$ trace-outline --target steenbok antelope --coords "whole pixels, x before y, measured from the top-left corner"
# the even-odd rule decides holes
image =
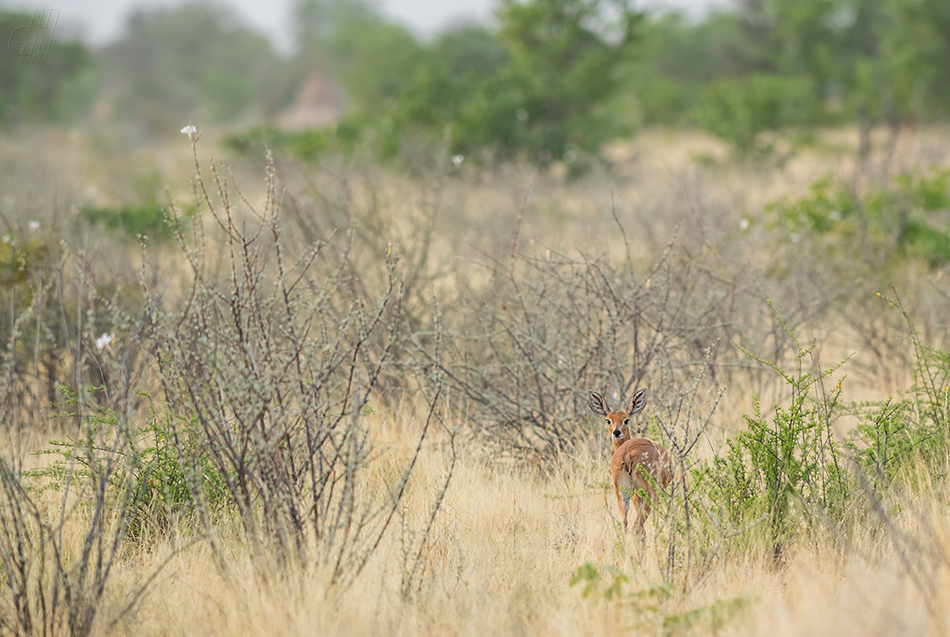
[[[611,411],[602,395],[593,391],[589,392],[589,404],[592,411],[606,419],[606,424],[611,434],[615,450],[611,462],[612,476],[619,507],[623,517],[623,525],[626,532],[629,505],[632,498],[637,512],[637,537],[644,536],[644,524],[652,502],[656,501],[655,484],[666,490],[672,479],[672,468],[669,451],[648,439],[640,437],[645,428],[639,426],[635,427],[636,437],[631,437],[630,422],[632,416],[642,410],[645,404],[646,388],[636,392],[628,403],[625,411]]]

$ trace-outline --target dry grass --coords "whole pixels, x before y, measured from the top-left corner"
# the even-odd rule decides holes
[[[919,495],[894,523],[907,531],[902,558],[886,538],[859,530],[848,544],[829,534],[802,539],[788,549],[783,562],[777,565],[771,555],[750,553],[722,559],[682,592],[655,600],[626,597],[614,601],[582,596],[581,588],[568,585],[577,567],[587,562],[615,565],[631,578],[623,592],[642,591],[663,581],[664,553],[651,537],[638,557],[632,537],[623,549],[615,507],[606,485],[607,458],[589,456],[567,457],[535,471],[492,468],[469,452],[456,470],[456,478],[434,532],[422,589],[409,600],[400,595],[400,573],[403,556],[399,535],[392,535],[354,586],[343,592],[324,590],[316,573],[299,573],[263,578],[240,559],[241,546],[230,545],[236,557],[233,570],[222,575],[203,546],[191,548],[173,560],[138,613],[119,629],[142,635],[300,635],[318,633],[329,635],[389,634],[393,635],[576,634],[710,634],[715,627],[723,635],[891,635],[896,634],[941,635],[950,627],[950,563],[950,517],[935,494]],[[720,628],[709,616],[699,616],[691,630],[662,627],[664,620],[720,601],[739,600]],[[435,449],[426,455],[415,491],[439,488],[445,461]],[[129,556],[125,570],[148,569],[165,557],[170,547],[167,540]],[[426,516],[427,498],[411,498],[405,515],[417,518]],[[907,568],[926,579],[916,582]],[[920,584],[932,598],[922,597]]]

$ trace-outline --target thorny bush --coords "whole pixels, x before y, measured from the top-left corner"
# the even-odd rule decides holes
[[[222,489],[256,565],[264,572],[273,571],[275,563],[304,569],[315,562],[324,568],[330,585],[352,583],[378,546],[402,503],[423,442],[437,423],[441,380],[430,376],[423,392],[424,406],[416,449],[390,482],[374,483],[368,469],[379,446],[370,427],[371,400],[380,378],[391,363],[402,322],[403,286],[395,257],[388,260],[386,286],[374,297],[359,285],[350,257],[352,232],[341,250],[330,250],[320,240],[296,255],[285,245],[273,164],[269,165],[266,205],[259,211],[241,195],[246,221],[240,221],[225,181],[213,170],[217,201],[209,195],[196,158],[196,198],[207,210],[215,237],[208,238],[198,223],[186,238],[173,207],[170,221],[193,274],[184,305],[157,313],[154,322],[156,352],[167,408],[174,413],[167,435],[178,452],[201,525],[210,532],[220,521],[209,505],[212,487]],[[190,454],[196,449],[207,450],[207,458],[220,480],[210,483]],[[222,246],[222,271],[216,271],[208,245]],[[432,515],[436,513],[443,494],[439,494]]]
[[[696,370],[708,364],[712,383],[722,382],[731,353],[716,345],[738,330],[740,285],[734,278],[714,271],[709,263],[670,243],[646,272],[636,275],[630,255],[618,262],[606,257],[572,256],[549,249],[538,254],[512,253],[508,261],[484,264],[490,275],[489,285],[463,285],[455,322],[448,327],[445,373],[449,383],[466,397],[465,411],[475,428],[505,449],[523,453],[571,449],[589,430],[585,390],[597,388],[610,392],[615,403],[644,383],[658,388],[662,377],[680,376],[683,370]]]

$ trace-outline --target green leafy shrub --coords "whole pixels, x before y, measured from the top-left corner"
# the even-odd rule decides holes
[[[849,445],[861,470],[878,493],[882,493],[898,476],[913,482],[919,462],[932,475],[946,475],[948,451],[950,444],[950,352],[924,344],[911,319],[898,300],[892,300],[891,304],[901,311],[908,328],[908,339],[913,349],[912,384],[903,397],[862,405],[857,411],[862,420],[852,433]]]
[[[869,265],[877,267],[905,259],[921,259],[934,268],[950,263],[950,243],[946,215],[950,210],[950,170],[935,168],[928,172],[912,172],[900,175],[884,187],[872,187],[864,192],[856,192],[846,184],[826,177],[815,182],[807,195],[797,198],[785,198],[766,205],[766,211],[775,217],[775,225],[781,232],[779,239],[785,243],[802,241],[811,251],[820,250],[839,261],[842,256],[862,258]]]
[[[198,515],[206,514],[216,521],[229,514],[228,508],[234,504],[227,497],[226,481],[211,460],[212,450],[202,447],[195,432],[196,422],[187,425],[172,423],[175,416],[167,411],[155,412],[155,404],[146,394],[142,394],[148,401],[149,418],[145,427],[137,431],[136,437],[137,467],[133,475],[135,494],[132,506],[133,514],[128,537],[136,539],[149,530],[163,532],[170,530],[173,520],[184,520],[192,526],[199,526]],[[206,480],[208,499],[206,512],[199,511],[189,488],[189,478],[192,473],[198,473]]]
[[[82,208],[79,216],[90,224],[101,226],[108,232],[113,233],[120,230],[133,238],[140,235],[149,237],[154,240],[169,240],[172,236],[171,229],[166,222],[164,207],[156,203],[139,205],[125,205],[113,207],[98,207],[90,206]]]
[[[849,406],[841,404],[841,380],[829,388],[827,381],[841,365],[828,370],[818,369],[811,351],[798,345],[797,368],[790,371],[750,354],[780,375],[791,393],[788,405],[774,405],[774,414],[767,418],[757,400],[753,415],[744,417],[749,428],[728,440],[725,449],[693,473],[696,493],[701,494],[709,512],[737,539],[764,528],[764,541],[778,545],[817,523],[838,529],[850,514],[867,514],[867,497],[884,498],[895,479],[905,486],[918,487],[921,467],[934,479],[947,475],[947,460],[950,444],[950,353],[924,344],[900,301],[891,301],[907,322],[914,355],[912,385],[901,398]],[[843,415],[857,416],[860,420],[842,445],[833,433],[834,422]]]
[[[143,393],[148,402],[149,418],[145,426],[128,431],[130,445],[124,452],[126,461],[121,470],[112,471],[106,496],[110,502],[122,502],[128,509],[128,521],[122,537],[137,541],[147,531],[168,531],[173,518],[180,518],[182,514],[197,515],[185,472],[196,470],[212,485],[210,492],[218,495],[213,511],[222,511],[228,504],[222,500],[224,482],[208,460],[209,450],[198,448],[186,427],[169,427],[168,414],[155,414],[154,403]],[[102,442],[123,425],[119,416],[109,407],[98,405],[80,405],[78,395],[62,384],[59,389],[62,396],[55,418],[68,421],[78,417],[81,409],[85,409],[90,426],[78,431],[79,437],[50,441],[50,447],[40,453],[59,456],[47,467],[33,471],[29,475],[42,481],[44,489],[63,490],[75,474],[87,478],[93,470],[92,464],[109,457],[111,450]],[[85,391],[90,394],[101,391],[104,387],[92,387]],[[77,453],[84,449],[89,453]]]
[[[704,634],[717,634],[730,622],[751,606],[751,600],[746,594],[732,599],[720,599],[709,605],[674,614],[667,614],[666,608],[675,596],[675,588],[669,584],[653,585],[638,591],[624,591],[625,586],[629,583],[629,577],[613,565],[599,565],[589,562],[578,567],[569,582],[570,586],[582,586],[582,598],[622,606],[629,612],[637,632],[645,633],[655,631],[657,625],[662,625],[667,634],[681,634],[694,629],[702,629]]]
[[[771,419],[765,416],[757,399],[753,415],[744,417],[748,428],[727,441],[725,452],[718,455],[706,466],[694,471],[699,490],[709,498],[714,517],[724,522],[729,529],[750,529],[764,521],[767,543],[782,542],[791,536],[800,523],[812,524],[820,520],[830,520],[832,524],[842,520],[853,490],[844,455],[832,432],[834,420],[843,412],[840,404],[841,382],[826,392],[825,383],[841,365],[825,371],[817,368],[811,349],[804,348],[795,340],[798,352],[791,371],[750,353],[753,359],[767,366],[780,375],[790,392],[788,406],[776,405]]]
[[[371,137],[372,127],[357,116],[350,116],[327,128],[320,128],[303,131],[284,131],[271,127],[260,127],[227,137],[223,142],[225,147],[242,154],[263,155],[267,149],[272,149],[304,161],[311,162],[318,161],[329,154],[338,153],[349,156],[364,146]]]
[[[96,405],[94,393],[100,388],[83,388],[74,393],[61,385],[63,398],[58,416],[70,424],[70,441],[56,444],[51,451],[61,458],[46,469],[26,471],[16,453],[6,449],[0,455],[0,524],[5,531],[0,537],[0,567],[5,575],[0,581],[0,597],[3,601],[0,621],[6,629],[18,634],[66,634],[83,636],[113,629],[140,601],[162,565],[124,583],[123,602],[117,607],[108,602],[112,589],[108,585],[118,572],[119,556],[135,526],[137,493],[135,474],[141,469],[140,456],[125,417],[127,404],[119,399],[113,408]],[[0,424],[5,432],[13,432],[18,417],[12,408],[12,393],[5,382],[0,392]],[[0,360],[5,377],[9,378],[8,360]]]

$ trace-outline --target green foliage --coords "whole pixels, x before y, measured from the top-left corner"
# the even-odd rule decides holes
[[[857,212],[857,203],[851,193],[834,182],[829,175],[813,183],[810,187],[808,195],[795,200],[782,200],[768,204],[765,211],[778,213],[785,226],[792,232],[809,231],[822,234],[831,232],[842,219],[851,219]]]
[[[598,0],[533,0],[525,3],[507,0],[502,3],[498,16],[501,26],[501,36],[508,50],[511,62],[504,74],[517,103],[516,113],[523,113],[523,134],[516,144],[502,149],[508,153],[523,151],[542,165],[564,157],[568,150],[595,153],[612,134],[611,117],[600,108],[617,92],[622,80],[621,72],[638,37],[642,17],[627,1],[602,2]]]
[[[102,207],[88,206],[81,209],[80,214],[81,218],[94,225],[101,225],[107,231],[111,233],[121,230],[131,237],[135,237],[139,235],[146,236],[156,240],[169,240],[172,236],[172,232],[166,222],[164,208],[157,204],[146,204],[142,205],[130,205],[111,207]]]
[[[838,14],[846,9],[851,1],[831,0],[774,0],[762,3],[748,3],[744,8],[744,16],[749,29],[759,29],[760,45],[759,53],[763,61],[773,70],[790,75],[805,74],[820,86],[838,77],[838,62],[844,51],[844,42],[851,26],[847,16]]]
[[[820,121],[821,106],[813,80],[805,76],[789,76],[774,74],[754,74],[732,80],[718,80],[709,85],[700,97],[695,116],[702,127],[730,145],[736,153],[743,155],[758,151],[769,151],[771,147],[761,141],[761,133],[787,127]]]
[[[782,543],[818,523],[839,529],[851,511],[860,511],[866,495],[883,498],[897,479],[906,487],[920,487],[921,467],[930,478],[946,477],[950,432],[950,353],[924,344],[900,301],[889,302],[902,313],[914,352],[913,383],[902,398],[850,406],[841,405],[841,380],[829,389],[825,381],[839,369],[822,370],[815,365],[812,351],[797,344],[797,370],[790,371],[750,354],[780,375],[791,394],[788,405],[775,405],[773,415],[766,419],[757,400],[753,415],[745,417],[748,429],[728,440],[725,449],[707,465],[694,471],[695,491],[700,494],[711,516],[736,539],[757,533],[769,545]],[[832,432],[836,419],[843,415],[858,416],[859,422],[842,446]]]
[[[832,431],[833,422],[840,414],[841,382],[827,393],[824,383],[841,365],[826,371],[816,367],[811,349],[803,348],[789,332],[797,347],[795,367],[790,371],[752,354],[746,354],[780,374],[791,394],[788,406],[775,405],[774,415],[767,419],[756,399],[753,416],[745,416],[748,429],[728,440],[725,454],[717,455],[710,464],[696,471],[695,476],[702,492],[709,497],[715,515],[733,529],[741,529],[763,522],[767,525],[766,538],[769,543],[781,542],[791,536],[800,523],[811,524],[819,520],[841,521],[852,492],[850,479],[846,472],[845,459]]]
[[[148,401],[148,418],[145,425],[128,434],[132,444],[125,451],[124,471],[111,471],[106,495],[108,502],[123,502],[129,511],[127,526],[123,533],[128,539],[137,540],[146,532],[163,532],[169,530],[172,519],[196,515],[195,503],[188,485],[189,473],[198,473],[210,486],[209,491],[214,497],[213,512],[225,511],[228,504],[224,497],[224,480],[209,460],[209,450],[200,448],[192,436],[187,435],[189,427],[171,426],[170,414],[156,413],[154,404],[144,392],[142,396]],[[93,464],[107,461],[112,452],[107,443],[118,427],[124,426],[118,414],[108,407],[92,404],[81,405],[77,394],[63,384],[58,388],[63,397],[53,418],[68,421],[80,418],[84,413],[89,426],[80,429],[77,434],[64,441],[53,440],[42,454],[59,456],[49,466],[27,473],[42,484],[42,489],[63,490],[74,476],[87,477],[96,473]],[[83,392],[91,395],[101,391],[104,387],[90,387]]]
[[[336,27],[322,48],[331,68],[346,87],[355,112],[365,115],[382,115],[397,106],[396,102],[404,96],[413,82],[416,68],[424,62],[425,52],[411,32],[400,26],[387,21],[378,14],[369,10],[361,11],[356,7],[344,7],[338,3],[336,7]]]
[[[64,39],[55,29],[55,19],[46,16],[50,24],[43,29],[39,16],[0,11],[0,41],[5,48],[0,56],[0,125],[21,121],[69,121],[83,113],[90,104],[95,73],[91,56],[85,45],[77,40]]]
[[[763,149],[756,146],[760,132],[804,124],[811,125],[827,123],[831,114],[827,97],[845,83],[843,78],[854,64],[852,34],[860,29],[842,23],[838,14],[847,14],[846,0],[775,0],[768,2],[745,3],[730,11],[711,11],[703,20],[689,21],[674,13],[651,18],[645,29],[644,52],[632,72],[630,83],[645,123],[682,124],[690,118],[728,143],[740,154]]]
[[[269,147],[305,161],[316,161],[330,154],[339,153],[349,156],[367,144],[371,127],[356,116],[352,116],[338,122],[333,127],[293,132],[280,130],[273,127],[260,127],[230,136],[224,140],[224,145],[232,150],[244,154],[251,153],[262,156]]]
[[[517,107],[512,101],[508,81],[500,76],[508,62],[508,56],[498,36],[481,27],[463,27],[445,32],[427,49],[425,60],[409,75],[413,80],[379,128],[381,154],[385,157],[394,157],[407,137],[422,135],[432,141],[441,141],[447,129],[452,153],[470,154],[477,149],[502,147],[517,138]]]
[[[629,582],[629,578],[618,569],[610,564],[599,568],[596,564],[589,562],[579,566],[569,582],[570,587],[583,584],[582,596],[586,599],[594,597],[601,597],[607,601],[613,601],[621,598],[623,585]],[[607,586],[603,589],[604,579],[608,579]]]
[[[572,587],[582,585],[582,595],[584,599],[606,602],[621,605],[632,612],[638,624],[645,627],[650,625],[663,616],[663,608],[674,595],[674,587],[668,583],[650,586],[642,590],[629,592],[623,589],[630,579],[618,568],[611,565],[599,565],[589,562],[578,567],[568,584]]]
[[[673,13],[650,19],[644,30],[644,47],[628,83],[643,123],[680,124],[696,100],[719,102],[723,111],[712,116],[700,115],[699,122],[743,153],[753,149],[756,132],[793,125],[813,126],[862,119],[868,125],[887,120],[893,125],[902,118],[946,118],[950,101],[950,45],[944,35],[950,27],[950,9],[941,0],[772,0],[742,3],[732,10],[712,12],[700,21],[688,21]],[[775,107],[760,103],[769,93],[788,106],[780,108],[796,119],[761,117],[762,111],[776,111]],[[759,76],[773,77],[771,86],[755,86]],[[804,92],[792,87],[797,81]]]
[[[908,328],[908,338],[915,354],[912,370],[914,383],[901,400],[890,399],[863,406],[857,411],[862,420],[853,432],[849,445],[862,471],[877,492],[882,493],[899,476],[910,482],[916,481],[916,470],[920,462],[927,472],[934,476],[947,474],[947,454],[950,444],[950,352],[924,344],[911,319],[898,300],[890,300],[890,304],[901,311]]]
[[[677,13],[661,14],[644,21],[642,46],[637,50],[629,73],[628,90],[636,105],[636,116],[640,125],[672,124],[677,125],[688,123],[693,107],[706,87],[715,80],[733,78],[753,68],[755,51],[743,32],[740,21],[734,12],[713,11],[702,21],[692,21]]]
[[[148,530],[167,531],[173,518],[192,517],[197,515],[196,504],[189,486],[189,474],[201,475],[208,485],[209,509],[212,514],[227,514],[232,503],[227,499],[226,480],[213,464],[210,450],[199,445],[198,438],[194,433],[195,423],[190,426],[174,426],[171,422],[172,415],[154,412],[154,403],[149,401],[150,418],[146,426],[138,432],[139,469],[134,476],[135,491],[134,512],[130,533],[133,538]]]
[[[912,206],[922,211],[929,212],[950,209],[950,169],[939,169],[935,167],[930,175],[914,172],[900,174],[896,178],[900,191]]]
[[[364,5],[317,1],[302,3],[299,10],[312,25],[304,29],[305,53],[331,70],[344,83],[352,102],[352,126],[366,130],[360,137],[380,158],[394,158],[413,143],[436,144],[448,139],[450,153],[505,161],[522,157],[543,167],[562,159],[579,171],[586,157],[596,155],[602,143],[621,132],[614,114],[606,107],[621,85],[623,68],[636,39],[641,18],[624,0],[533,0],[529,2],[505,2],[498,13],[500,29],[497,34],[481,27],[462,27],[448,31],[428,45],[419,44],[406,30],[390,23]]]
[[[674,614],[666,614],[665,608],[674,596],[674,587],[669,584],[652,585],[642,590],[628,592],[623,589],[630,579],[621,570],[611,565],[602,566],[589,562],[578,567],[569,582],[571,587],[582,585],[582,598],[623,605],[632,615],[640,632],[655,631],[657,625],[661,624],[666,634],[681,633],[697,629],[718,634],[728,623],[750,607],[752,601],[745,594],[732,599],[720,599],[709,605]]]
[[[905,247],[910,255],[922,257],[933,267],[937,267],[950,263],[950,235],[944,230],[939,230],[932,227],[925,220],[918,218],[909,218],[905,220],[899,240],[901,245]]]
[[[76,216],[78,222],[104,229],[109,234],[122,233],[128,238],[146,237],[154,241],[167,241],[173,237],[172,226],[176,223],[188,223],[195,210],[194,206],[175,207],[174,211],[169,210],[167,205],[159,204],[159,194],[162,190],[160,176],[156,171],[145,171],[132,178],[130,186],[132,202],[113,206],[103,206],[87,205],[81,208]],[[180,215],[176,219],[170,220],[168,214]]]
[[[910,401],[893,401],[889,399],[880,404],[876,404],[863,414],[862,420],[853,432],[853,439],[849,442],[849,446],[860,466],[876,489],[880,490],[890,484],[901,470],[907,467],[909,460],[915,458],[914,451],[923,440],[910,421],[912,417],[910,411],[914,404]]]
[[[25,240],[18,239],[16,235],[7,234],[0,238],[0,283],[7,289],[12,289],[13,285],[26,283],[31,276],[42,271],[48,266],[50,259],[50,251],[46,241],[41,238],[32,238]]]
[[[283,145],[289,154],[304,160],[315,160],[329,152],[339,152],[345,154],[351,154],[361,145],[366,126],[356,118],[348,118],[337,123],[333,128],[326,130],[314,130],[296,133],[289,133],[284,136]]]
[[[950,263],[950,234],[948,228],[939,226],[940,214],[950,209],[950,170],[935,168],[928,172],[912,172],[898,176],[886,187],[872,187],[867,192],[855,193],[850,187],[826,177],[815,182],[807,195],[796,199],[782,199],[766,206],[766,211],[774,215],[776,224],[786,241],[801,241],[814,249],[834,250],[838,254],[849,254],[866,260],[868,264],[878,268],[904,259],[921,259],[934,268]]]
[[[498,30],[466,26],[445,32],[430,43],[419,42],[409,31],[384,19],[369,3],[338,0],[303,0],[296,6],[300,52],[296,73],[327,72],[342,81],[350,100],[346,124],[356,130],[354,147],[363,148],[384,159],[399,159],[406,165],[439,155],[433,150],[441,144],[473,161],[506,161],[524,159],[543,167],[562,160],[573,175],[585,171],[606,141],[630,134],[642,125],[696,123],[728,143],[739,156],[773,151],[774,143],[767,134],[826,125],[860,119],[864,126],[914,113],[939,113],[947,80],[944,40],[934,37],[934,24],[942,24],[946,13],[931,0],[775,0],[765,3],[746,3],[731,11],[715,11],[695,22],[674,14],[646,15],[633,10],[627,0],[505,0],[497,12]],[[334,149],[326,132],[304,139],[294,154],[311,159]],[[932,244],[932,235],[919,241]]]
[[[950,5],[942,0],[890,0],[885,6],[890,8],[887,17],[887,27],[881,36],[884,61],[884,71],[889,81],[889,92],[897,103],[902,115],[929,118],[950,116],[950,40],[945,36],[950,30]]]
[[[731,599],[720,599],[707,606],[695,608],[678,614],[665,616],[663,623],[664,629],[671,632],[683,632],[700,629],[703,634],[718,634],[736,617],[750,608],[752,601],[748,595],[741,595]]]
[[[176,132],[188,120],[231,121],[241,116],[268,114],[286,101],[289,79],[286,66],[276,55],[266,37],[240,25],[227,10],[211,4],[187,4],[179,7],[137,11],[130,16],[123,37],[103,50],[100,56],[105,81],[116,103],[120,117],[132,119],[152,132]]]
[[[62,490],[74,473],[79,476],[88,477],[90,470],[97,459],[97,448],[100,444],[100,437],[114,431],[119,421],[115,413],[108,409],[94,406],[86,416],[87,426],[80,429],[75,437],[66,441],[50,440],[51,449],[41,450],[40,454],[57,454],[62,457],[47,467],[30,472],[26,474],[44,480],[41,490],[51,489]],[[53,413],[53,418],[67,421],[82,418],[78,394],[65,385],[60,385],[58,389],[62,397],[57,407],[58,411]],[[92,387],[81,390],[85,393],[92,394],[102,387]],[[78,469],[73,465],[78,462]]]

